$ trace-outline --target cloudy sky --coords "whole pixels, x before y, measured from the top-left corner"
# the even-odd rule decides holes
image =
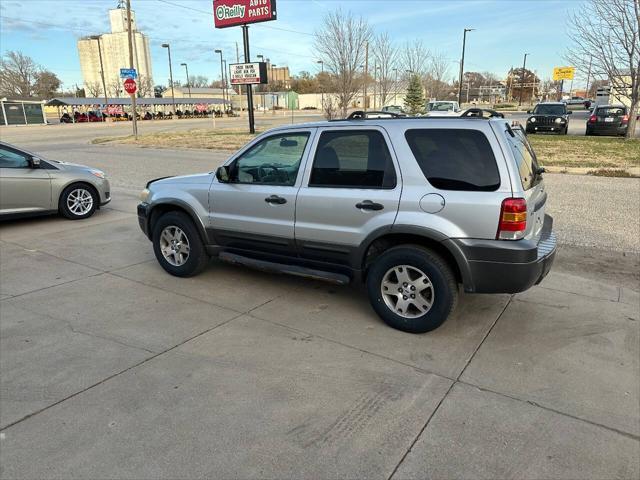
[[[460,53],[463,28],[477,28],[468,37],[465,70],[490,71],[502,76],[513,66],[520,66],[524,52],[531,53],[526,64],[543,78],[549,77],[554,66],[565,64],[561,57],[567,49],[568,14],[581,8],[581,0],[277,0],[278,21],[254,25],[250,28],[251,56],[262,54],[278,65],[289,65],[294,74],[304,70],[315,72],[318,67],[313,47],[313,33],[319,27],[324,14],[338,8],[350,11],[367,19],[375,32],[387,31],[392,39],[400,45],[419,37],[429,49],[441,52],[451,61],[450,77],[454,77]],[[107,10],[116,7],[118,0],[1,0],[0,5],[0,54],[14,49],[22,51],[44,67],[57,73],[67,89],[82,82],[76,43],[78,37],[110,31]],[[213,28],[212,0],[132,0],[139,29],[150,37],[155,84],[166,84],[168,76],[166,50],[161,49],[161,43],[171,43],[175,79],[184,81],[184,72],[177,65],[188,62],[190,75],[203,75],[212,79],[220,77],[219,62],[213,50],[221,47],[229,61],[235,61],[236,41],[242,54],[242,40],[240,27],[217,30]]]

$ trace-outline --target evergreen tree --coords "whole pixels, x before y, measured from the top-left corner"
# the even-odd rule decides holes
[[[412,75],[410,79],[406,94],[404,100],[404,104],[408,113],[412,115],[423,112],[425,105],[425,100],[421,83],[418,75]]]

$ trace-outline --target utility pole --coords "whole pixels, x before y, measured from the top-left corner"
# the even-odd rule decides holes
[[[220,55],[221,80],[222,91],[223,101],[223,109],[226,113],[226,102],[227,100],[225,94],[224,70],[223,61],[223,53],[221,49],[217,49],[214,51]]]
[[[521,73],[520,85],[519,106],[523,105],[522,104],[522,101],[524,88],[525,80],[525,76],[526,60],[529,53],[525,53],[524,56],[523,65]]]
[[[249,117],[249,130],[251,134],[255,133],[254,115],[253,106],[253,99],[252,84],[246,85],[247,102]],[[248,32],[248,25],[242,25],[244,49],[244,55],[245,63],[250,62],[249,37]]]
[[[395,71],[395,76],[394,95],[394,105],[397,105],[397,98],[398,82],[398,69],[396,68],[392,69]]]
[[[181,66],[184,66],[186,71],[187,84],[189,96],[190,99],[192,97],[191,92],[191,88],[189,76],[188,67],[187,63],[181,63]]]
[[[236,62],[239,63],[240,63],[239,51],[238,42],[235,42],[236,50]],[[245,62],[246,64],[246,61]]]
[[[377,71],[378,67],[377,64],[377,60],[378,59],[374,60],[374,81],[373,102],[373,109],[376,110],[377,105],[376,101],[377,89]]]
[[[129,56],[129,60],[130,68],[134,69],[133,39],[132,25],[131,8],[131,0],[126,0],[127,24],[128,38]],[[135,139],[137,140],[138,135],[137,124],[136,97],[135,93],[131,94],[132,109],[133,133]]]
[[[458,104],[461,105],[462,103],[462,84],[464,68],[465,51],[466,45],[466,36],[467,32],[473,31],[476,29],[471,29],[465,28],[463,32],[463,39],[462,54],[460,64],[459,80],[458,97]]]
[[[585,94],[586,98],[589,98],[589,87],[591,71],[592,63],[592,56],[591,54],[590,58],[588,70],[587,80],[586,85],[586,89]]]
[[[170,75],[170,82],[171,92],[172,98],[173,112],[175,115],[176,109],[175,100],[174,89],[174,85],[172,71],[172,65],[170,49],[170,45],[167,43],[163,44],[162,43],[162,47],[168,49],[168,56]]]
[[[369,45],[368,41],[366,42],[365,43],[365,62],[363,88],[363,101],[364,111],[368,110],[367,109],[367,94],[368,72],[368,49]]]
[[[97,40],[99,54],[100,68],[101,77],[103,88],[105,100],[105,111],[108,106],[108,97],[104,73],[103,60],[101,51],[101,47],[100,36],[96,35],[88,38]],[[103,114],[103,121],[106,120]]]
[[[321,90],[321,108],[324,112],[324,85],[320,84]],[[321,73],[323,74],[324,72],[324,64],[323,60],[319,60],[315,63],[320,64],[321,64]],[[322,78],[324,78],[324,77],[322,74]]]

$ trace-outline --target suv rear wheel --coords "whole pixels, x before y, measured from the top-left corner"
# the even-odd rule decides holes
[[[159,263],[171,275],[182,277],[194,276],[205,268],[209,259],[198,232],[193,222],[186,214],[179,212],[169,212],[160,217],[154,226],[152,237],[154,252]]]
[[[392,248],[379,257],[370,268],[367,277],[367,288],[370,301],[377,314],[391,327],[411,333],[422,333],[430,331],[438,327],[444,322],[455,307],[458,294],[455,276],[446,261],[433,251],[416,245],[407,245]]]

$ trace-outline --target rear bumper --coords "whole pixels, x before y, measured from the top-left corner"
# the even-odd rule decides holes
[[[587,125],[587,131],[593,134],[612,135],[624,135],[627,130],[627,125],[621,126],[596,125],[595,125]]]
[[[552,230],[553,218],[547,215],[538,241],[529,240],[509,241],[495,240],[457,239],[449,240],[455,244],[455,249],[462,255],[463,261],[461,268],[465,291],[475,293],[515,293],[524,291],[541,282],[550,270],[555,258],[557,244],[555,235]]]

